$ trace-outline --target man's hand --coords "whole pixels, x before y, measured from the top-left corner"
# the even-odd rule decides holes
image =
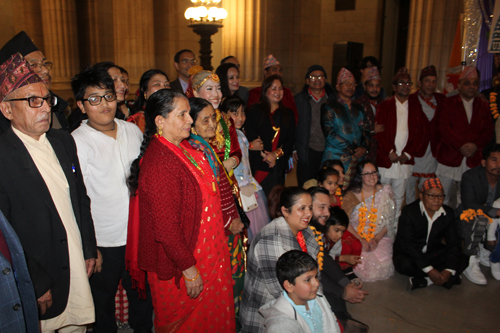
[[[366,291],[362,291],[359,287],[352,283],[350,283],[350,284],[346,286],[344,290],[345,290],[344,294],[343,299],[351,303],[361,303],[364,299],[366,297],[364,296],[370,294]]]
[[[100,273],[102,269],[103,259],[102,255],[98,249],[97,252],[97,257],[93,272],[94,273]]]
[[[379,133],[384,131],[385,129],[385,125],[381,124],[379,124],[375,123],[374,130],[375,133]]]
[[[85,261],[87,272],[88,277],[90,278],[94,271],[94,268],[96,264],[96,262],[95,258],[91,258],[86,260]]]
[[[451,278],[452,274],[451,272],[447,270],[444,270],[441,272],[441,276],[443,284],[444,284]]]
[[[409,159],[407,155],[404,153],[402,153],[400,157],[399,155],[399,161],[401,165],[405,164]]]
[[[41,315],[45,314],[46,310],[52,306],[52,299],[51,290],[49,289],[44,295],[40,297],[37,301],[38,307],[39,305]]]
[[[364,156],[366,152],[366,148],[362,147],[359,147],[354,150],[354,158],[355,156],[358,160],[359,159]]]
[[[459,149],[461,153],[464,157],[469,158],[473,156],[477,150],[477,146],[473,143],[466,143]]]
[[[389,158],[392,164],[393,162],[393,164],[399,162],[399,156],[393,151],[389,153]]]
[[[427,273],[432,282],[436,285],[440,286],[444,283],[442,277],[441,272],[433,268],[432,270]]]

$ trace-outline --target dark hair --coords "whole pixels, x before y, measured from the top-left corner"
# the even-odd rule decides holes
[[[345,174],[345,168],[343,163],[339,160],[325,160],[325,162],[324,160],[320,166],[320,169],[329,168],[334,168],[334,166],[340,166]]]
[[[491,153],[495,152],[500,153],[500,144],[496,144],[496,143],[494,144],[489,144],[483,148],[482,154],[482,158],[485,160],[486,160],[490,157]]]
[[[168,80],[169,80],[167,74],[162,71],[158,69],[151,69],[142,74],[142,75],[140,79],[139,86],[139,95],[135,101],[134,103],[133,112],[136,113],[142,110],[143,106],[146,104],[146,100],[144,96],[145,93],[148,88],[149,81],[150,81],[152,77],[158,74],[164,75],[167,79]]]
[[[375,163],[370,160],[366,159],[358,164],[356,168],[356,172],[355,176],[350,183],[349,186],[346,191],[351,191],[355,193],[360,193],[363,184],[362,179],[362,174],[364,167],[368,164],[372,164],[375,168],[378,174],[379,171],[378,167]],[[380,184],[380,177],[379,175],[377,184]]]
[[[372,56],[369,56],[365,57],[361,60],[359,68],[362,69],[363,69],[367,68],[368,64],[367,66],[368,62],[369,62],[374,66],[380,71],[382,68],[382,67],[379,60],[376,57]]]
[[[245,108],[245,103],[240,97],[236,95],[232,95],[225,98],[219,108],[219,110],[225,113],[230,112],[235,112],[242,106],[244,110]]]
[[[131,166],[130,175],[127,180],[127,184],[132,195],[135,195],[137,190],[140,168],[140,161],[144,155],[153,135],[155,134],[157,130],[155,120],[158,115],[166,118],[176,106],[175,99],[178,98],[183,98],[187,99],[183,94],[174,90],[166,89],[160,89],[151,95],[146,104],[145,119],[146,124],[139,156],[133,162]]]
[[[107,71],[111,68],[115,67],[116,68],[121,71],[121,67],[120,67],[114,63],[110,61],[106,61],[104,62],[96,63],[94,66],[95,68],[100,69]]]
[[[180,59],[180,55],[185,52],[189,52],[193,54],[194,56],[194,52],[190,51],[192,50],[187,49],[183,49],[179,51],[175,54],[174,58],[174,62],[179,63]]]
[[[308,188],[307,191],[312,197],[312,198],[314,202],[315,195],[319,193],[327,195],[329,195],[329,191],[322,187],[317,186],[313,186],[313,187]]]
[[[291,211],[293,206],[295,205],[300,195],[306,194],[310,193],[301,187],[285,187],[282,185],[276,185],[271,191],[268,197],[268,206],[270,214],[273,219],[282,216],[281,207],[285,207],[289,211]]]
[[[327,231],[330,226],[334,226],[337,225],[344,226],[347,230],[349,223],[349,218],[347,214],[343,209],[338,206],[333,206],[335,207],[330,207],[330,216],[325,223],[325,231]]]
[[[201,98],[194,97],[189,99],[190,108],[190,115],[193,120],[192,127],[194,127],[198,116],[199,112],[201,112],[204,108],[209,106],[212,107],[212,104],[208,101],[202,98]]]
[[[324,183],[322,182],[326,181],[327,177],[333,175],[339,177],[340,177],[340,175],[338,171],[330,167],[325,167],[319,171],[316,178],[318,183],[319,184]]]
[[[124,67],[116,66],[120,71],[123,75],[124,72],[128,77],[129,75],[128,71],[123,68]]]
[[[238,68],[235,64],[231,63],[227,63],[221,65],[217,68],[215,73],[217,74],[220,80],[222,95],[224,97],[226,97],[231,96],[231,92],[229,87],[228,78],[228,72],[230,68],[235,68],[239,74],[240,72]]]
[[[115,93],[114,82],[113,80],[107,71],[95,65],[94,66],[88,67],[83,71],[75,76],[71,80],[71,85],[76,101],[82,101],[86,92],[87,88],[92,87],[104,89],[109,90]]]
[[[225,63],[226,61],[231,58],[236,58],[236,57],[231,55],[229,56],[228,56],[224,58],[220,61],[220,65],[226,64]]]
[[[279,80],[283,88],[283,80],[281,76],[275,74],[265,78],[262,83],[261,90],[261,94],[259,102],[261,115],[261,121],[270,117],[271,113],[271,105],[266,95],[267,92],[270,88],[275,80]],[[288,112],[285,112],[283,116],[284,121],[287,128],[291,120],[289,116]],[[279,103],[279,109],[283,109],[284,107],[282,100]]]
[[[298,250],[291,250],[281,255],[276,264],[276,272],[277,278],[281,286],[284,288],[284,282],[287,281],[293,285],[295,285],[295,279],[301,275],[318,268],[318,262],[306,252]]]

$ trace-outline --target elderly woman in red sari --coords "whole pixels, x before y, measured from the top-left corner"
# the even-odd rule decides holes
[[[151,291],[155,315],[155,332],[192,331],[207,331],[234,332],[235,328],[231,273],[222,218],[220,191],[211,165],[198,145],[188,139],[193,121],[189,113],[190,109],[188,101],[183,95],[175,91],[163,89],[152,94],[148,100],[145,113],[146,119],[146,129],[140,155],[132,165],[129,185],[132,192],[137,194],[132,200],[138,200],[140,224],[137,233],[137,221],[130,221],[129,238],[136,238],[131,247],[137,251],[136,264],[132,255],[127,260],[132,271],[136,268],[146,272]],[[141,277],[140,272],[130,273],[134,277]]]

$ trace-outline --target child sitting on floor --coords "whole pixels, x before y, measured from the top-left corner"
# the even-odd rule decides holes
[[[324,226],[324,233],[328,239],[335,243],[335,244],[328,254],[337,261],[348,278],[351,280],[358,277],[353,272],[353,268],[356,264],[361,262],[360,253],[361,255],[361,243],[353,236],[347,230],[349,223],[349,218],[343,209],[339,207],[332,207],[330,210],[330,216],[327,220]]]
[[[321,169],[317,175],[317,183],[319,187],[322,187],[329,191],[329,195],[330,201],[331,206],[337,206],[341,207],[341,202],[340,197],[337,196],[336,193],[339,186],[338,183],[340,176],[338,171],[334,169],[329,167],[324,167],[326,168]]]
[[[318,275],[318,264],[308,253],[297,250],[293,250],[285,253],[278,259],[276,266],[276,272],[279,283],[284,289],[283,293],[279,298],[268,303],[261,307],[259,311],[265,317],[265,332],[337,332],[341,331],[335,316],[332,312],[328,303],[324,296],[319,292],[320,283]]]

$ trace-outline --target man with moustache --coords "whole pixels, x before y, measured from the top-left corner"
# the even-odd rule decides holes
[[[372,161],[375,161],[377,144],[375,134],[384,131],[384,126],[376,123],[375,121],[375,117],[377,106],[384,100],[381,96],[381,78],[378,70],[376,66],[364,69],[363,76],[365,79],[363,83],[364,87],[364,92],[362,96],[354,101],[364,107],[364,108],[369,126],[370,136],[370,144],[366,158]]]
[[[431,65],[422,69],[419,79],[418,84],[420,88],[416,93],[410,95],[410,99],[415,99],[419,102],[426,117],[422,118],[425,126],[421,128],[424,132],[419,154],[424,156],[415,158],[415,163],[412,171],[412,175],[408,180],[406,190],[406,204],[409,204],[416,200],[416,193],[415,188],[420,186],[425,180],[432,178],[436,178],[437,161],[435,157],[437,153],[437,148],[439,141],[439,137],[437,127],[437,118],[436,114],[441,107],[443,102],[446,97],[442,94],[436,92],[437,82],[437,72],[435,66]]]
[[[493,144],[485,147],[482,153],[483,158],[480,165],[465,172],[462,177],[461,184],[462,205],[456,211],[461,212],[469,209],[478,210],[480,209],[491,218],[500,218],[500,209],[493,207],[493,203],[500,197],[500,144]],[[486,278],[479,268],[479,254],[483,260],[483,256],[479,253],[485,251],[484,248],[479,249],[485,234],[485,228],[478,223],[474,225],[463,220],[460,220],[462,235],[464,239],[464,243],[465,255],[470,256],[469,263],[469,267],[464,271],[464,275],[472,282],[476,284],[483,285],[487,284]],[[485,259],[487,263],[491,266],[492,274],[496,277],[500,276],[500,263],[489,262],[489,254]],[[498,246],[498,243],[492,242],[488,242],[490,249]]]
[[[404,207],[400,217],[398,231],[394,245],[393,260],[395,268],[400,274],[409,276],[408,291],[429,286],[433,284],[450,289],[453,285],[461,282],[460,275],[467,266],[467,260],[461,250],[461,241],[458,234],[458,228],[453,210],[448,206],[443,205],[444,195],[443,187],[438,178],[430,178],[423,182],[419,193],[420,199]],[[445,243],[441,242],[444,238]]]
[[[336,99],[336,94],[332,86],[326,82],[327,76],[325,69],[319,65],[314,65],[308,68],[305,77],[306,82],[301,92],[297,93],[294,97],[298,112],[298,121],[296,129],[295,141],[297,164],[297,174],[298,186],[302,187],[307,180],[314,178],[319,170],[323,155],[325,144],[325,140],[321,128],[321,106],[328,101],[332,101]]]
[[[178,74],[178,77],[174,81],[170,82],[170,88],[179,92],[185,94],[188,87],[189,79],[189,70],[192,66],[196,65],[197,61],[194,54],[190,49],[184,49],[177,52],[174,57],[174,66]]]
[[[440,179],[443,185],[446,197],[443,204],[448,204],[451,190],[455,182],[459,186],[464,172],[480,165],[482,159],[481,151],[493,138],[494,129],[491,114],[487,103],[479,98],[475,98],[478,93],[479,83],[479,73],[475,67],[467,66],[461,73],[458,84],[458,94],[444,100],[442,109],[438,114],[438,131],[440,139],[437,157],[438,164],[436,174]],[[460,203],[460,197],[456,201]]]
[[[404,198],[407,180],[411,175],[414,162],[414,157],[418,155],[422,137],[421,129],[424,116],[421,105],[416,99],[409,99],[410,91],[412,85],[411,78],[406,68],[404,67],[398,71],[393,80],[393,89],[395,94],[392,98],[381,103],[378,107],[376,115],[376,123],[384,125],[384,131],[376,134],[378,143],[376,160],[381,177],[381,183],[391,185],[395,196],[395,205],[396,217],[399,217],[401,208]]]
[[[4,45],[0,51],[0,64],[5,62],[13,54],[18,52],[28,61],[31,66],[31,68],[42,80],[48,90],[50,90],[52,82],[51,71],[53,67],[53,63],[48,61],[42,52],[39,50],[25,31],[21,31]],[[52,107],[52,111],[53,115],[51,124],[51,128],[63,129],[71,133],[71,130],[65,115],[64,112],[68,107],[68,103],[63,99],[51,91],[50,93],[57,98],[57,104]],[[10,124],[6,118],[0,115],[0,133],[5,132],[10,126]]]
[[[94,321],[94,307],[88,279],[93,271],[97,254],[94,228],[90,210],[90,200],[87,196],[73,138],[65,131],[51,129],[51,107],[57,103],[57,98],[50,93],[43,81],[32,69],[20,53],[16,53],[0,66],[0,110],[12,125],[0,137],[0,208],[16,232],[24,249],[27,264],[40,310],[41,332],[53,332],[62,328],[62,332],[86,332],[86,325]],[[6,54],[0,54],[4,59]]]
[[[350,181],[354,175],[357,163],[364,159],[370,145],[369,125],[363,107],[352,100],[356,86],[355,78],[349,70],[343,68],[338,72],[336,88],[338,93],[337,100],[329,101],[321,106],[321,124],[326,143],[322,160],[340,160],[344,165],[346,172],[344,180],[344,188],[348,187]]]

